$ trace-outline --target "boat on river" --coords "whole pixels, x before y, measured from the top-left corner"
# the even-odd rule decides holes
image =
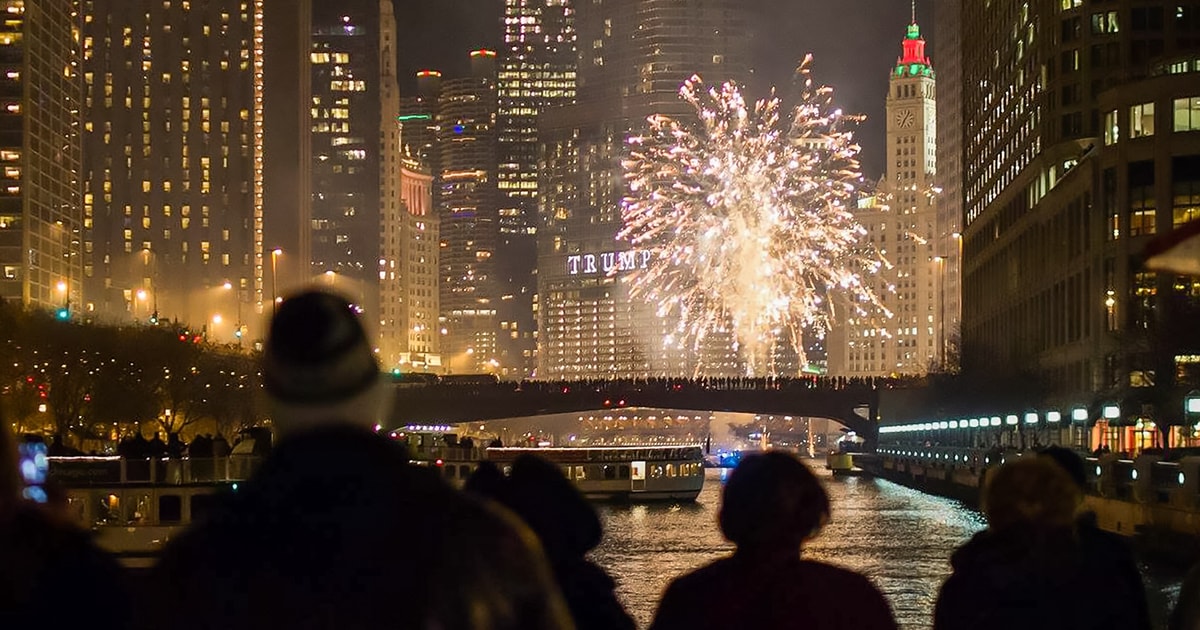
[[[694,501],[704,484],[704,457],[701,445],[627,445],[568,447],[542,446],[532,447],[476,446],[469,438],[460,440],[451,426],[409,426],[390,433],[392,438],[406,441],[415,464],[438,467],[443,478],[460,487],[482,460],[493,461],[507,475],[514,460],[525,454],[540,457],[560,466],[566,476],[586,498],[599,501]]]
[[[248,477],[260,458],[245,454],[216,458],[169,459],[165,458],[129,459],[118,457],[51,457],[49,467],[49,479],[64,489],[70,516],[81,526],[94,532],[96,545],[115,555],[124,566],[131,568],[147,568],[154,563],[165,544],[187,524],[200,517],[216,503],[219,493],[236,491],[240,481]]]

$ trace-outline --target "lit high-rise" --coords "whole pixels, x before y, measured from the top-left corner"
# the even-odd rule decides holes
[[[1141,267],[1139,259],[1148,241],[1200,216],[1200,36],[1200,6],[1175,2],[1119,0],[1101,3],[1078,0],[995,0],[962,11],[963,184],[965,197],[963,304],[963,367],[985,370],[993,382],[1036,382],[1050,404],[1099,395],[1122,402],[1122,422],[1174,422],[1183,406],[1177,390],[1197,386],[1200,339],[1195,322],[1200,313],[1200,283]]]
[[[206,328],[210,340],[233,344],[256,320],[263,298],[263,91],[262,0],[161,1],[89,0],[83,2],[84,84],[84,270],[88,305],[104,316],[145,320],[154,314]]]
[[[32,4],[21,0],[0,1],[0,67],[0,177],[0,301],[10,300],[30,307],[76,310],[80,301],[82,280],[81,143],[80,19],[77,1],[53,0]]]
[[[498,185],[500,194],[499,225],[501,236],[498,271],[503,293],[499,310],[502,331],[499,346],[500,362],[515,375],[529,376],[536,370],[536,250],[538,115],[551,108],[573,103],[575,98],[576,52],[573,2],[569,0],[504,0],[504,43],[500,53],[500,67],[498,79]]]
[[[471,51],[471,76],[442,81],[436,118],[437,130],[438,173],[434,180],[439,189],[435,199],[440,219],[440,327],[446,331],[440,343],[446,370],[459,373],[503,373],[498,346],[500,332],[498,312],[501,292],[497,274],[497,253],[499,242],[499,198],[496,176],[497,165],[496,96],[496,52],[489,50]]]

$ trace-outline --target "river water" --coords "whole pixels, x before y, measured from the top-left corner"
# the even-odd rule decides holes
[[[869,576],[887,597],[901,629],[930,628],[933,605],[941,584],[950,572],[948,560],[953,550],[986,525],[981,515],[955,501],[929,495],[890,482],[863,477],[833,478],[818,466],[813,466],[824,482],[832,502],[832,522],[806,547],[804,556],[849,568]],[[716,522],[723,477],[728,471],[709,468],[704,489],[695,504],[600,506],[600,512],[605,528],[605,539],[591,556],[617,581],[617,594],[641,629],[649,625],[660,596],[670,580],[731,552],[733,548],[721,535]],[[1178,594],[1179,574],[1143,566],[1157,627]]]

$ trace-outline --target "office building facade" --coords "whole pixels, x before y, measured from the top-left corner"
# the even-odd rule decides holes
[[[999,1],[963,13],[963,102],[965,219],[963,340],[965,367],[986,370],[995,379],[1022,379],[1037,383],[1048,403],[1104,397],[1122,403],[1122,417],[1172,422],[1182,413],[1178,388],[1196,385],[1195,357],[1200,351],[1194,324],[1200,288],[1193,280],[1147,270],[1138,261],[1147,243],[1196,218],[1199,199],[1195,194],[1200,156],[1200,64],[1200,7],[1175,3],[1117,1],[1099,5],[1078,0]]]
[[[78,3],[62,0],[32,3],[19,0],[0,1],[0,15],[5,16],[0,31],[0,151],[3,183],[0,187],[0,299],[35,308],[54,309],[64,316],[78,308],[83,291],[83,241],[81,139],[82,105],[80,32],[82,24]]]
[[[385,117],[384,101],[398,96],[393,58],[389,77],[384,71],[382,59],[395,56],[395,20],[390,2],[359,0],[339,3],[313,3],[311,51],[311,220],[311,255],[309,266],[311,280],[331,287],[362,308],[370,333],[377,334],[380,318],[378,273],[380,254],[381,203],[398,203],[398,169],[384,169],[384,153],[397,133],[398,100]],[[385,192],[395,197],[385,201]]]
[[[644,253],[614,239],[621,226],[621,199],[626,196],[621,161],[627,155],[626,139],[653,114],[695,116],[677,94],[682,83],[695,73],[714,84],[729,80],[745,82],[749,69],[744,4],[730,0],[621,0],[603,3],[581,3],[575,10],[579,58],[576,105],[548,110],[539,118],[538,259],[538,374],[540,378],[560,379],[744,373],[727,338],[711,337],[712,348],[679,347],[669,335],[673,324],[657,316],[655,306],[629,296],[628,270],[618,271],[617,260],[637,260]]]
[[[101,318],[146,320],[155,314],[205,330],[211,341],[235,344],[257,320],[263,298],[263,0],[218,0],[210,2],[90,0],[83,2],[84,150],[84,271],[87,306]]]
[[[496,52],[489,50],[471,51],[471,77],[442,80],[436,120],[437,128],[438,174],[435,178],[440,229],[440,329],[445,331],[440,342],[446,370],[455,373],[495,373],[507,375],[512,368],[500,363],[499,344],[500,330],[498,313],[502,291],[497,272],[497,254],[499,243],[499,193],[497,185],[497,133]]]
[[[498,309],[501,329],[498,351],[502,365],[513,367],[514,375],[531,376],[536,373],[536,251],[538,115],[547,110],[574,102],[577,57],[573,2],[569,0],[505,0],[503,21],[504,35],[497,86],[498,96],[498,157],[497,182],[500,195],[498,269],[502,295]]]

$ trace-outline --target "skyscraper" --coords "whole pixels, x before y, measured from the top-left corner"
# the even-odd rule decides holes
[[[440,220],[440,327],[446,331],[441,341],[441,351],[448,370],[457,373],[504,372],[499,360],[498,340],[500,333],[498,313],[501,292],[496,269],[499,240],[499,198],[497,184],[497,139],[496,52],[488,50],[471,51],[471,77],[442,81],[437,115],[439,170],[435,183],[439,188],[436,198]]]
[[[380,208],[378,279],[379,293],[379,357],[385,368],[426,370],[440,368],[438,313],[438,219],[432,205],[432,176],[427,167],[414,157],[404,154],[404,124],[396,72],[396,24],[391,0],[381,0],[379,27],[380,158],[379,162]]]
[[[667,333],[671,326],[655,314],[655,306],[631,299],[616,260],[640,260],[643,254],[614,239],[621,225],[621,203],[625,189],[621,165],[630,131],[642,128],[650,114],[694,115],[677,95],[681,84],[694,73],[715,84],[728,80],[744,82],[749,75],[744,3],[733,0],[617,0],[603,3],[585,2],[575,8],[579,47],[578,98],[575,105],[547,110],[539,120],[538,255],[539,378],[601,378],[672,374],[691,375],[697,372],[697,353],[672,342]],[[738,373],[738,368],[727,361],[728,352],[698,353],[713,358],[702,373]]]
[[[380,71],[386,18],[381,17],[382,5],[387,3],[387,16],[391,16],[390,3],[377,0],[355,0],[340,3],[318,2],[313,4],[311,64],[312,80],[311,187],[312,203],[310,227],[312,234],[310,276],[332,286],[365,310],[365,319],[374,333],[379,324],[378,277],[380,237],[380,206],[384,190],[398,191],[394,181],[387,185],[381,178],[382,154],[389,134],[396,134],[397,108],[383,128],[383,95],[388,78]],[[388,56],[395,57],[395,43],[390,44]],[[398,180],[398,171],[392,169],[389,175]],[[394,39],[394,17],[390,17],[393,31],[388,35]],[[395,82],[394,64],[390,81]]]
[[[77,2],[63,0],[29,3],[19,0],[0,1],[4,21],[0,28],[0,63],[4,67],[0,79],[0,165],[4,182],[0,188],[0,301],[12,300],[27,306],[58,309],[75,309],[80,301],[83,272],[81,240],[84,224],[81,208],[81,122],[80,30],[82,26]]]
[[[1195,385],[1200,341],[1193,322],[1200,313],[1200,286],[1195,281],[1143,269],[1138,261],[1146,242],[1200,216],[1200,156],[1196,143],[1200,113],[1200,8],[1193,4],[1120,0],[1099,5],[1078,0],[998,1],[963,12],[963,182],[965,193],[963,328],[964,366],[987,370],[990,378],[1037,382],[1049,404],[1095,394],[1122,402],[1121,424],[1139,417],[1147,422],[1177,422],[1182,406],[1176,390]]]
[[[947,341],[943,331],[948,253],[937,250],[946,227],[940,223],[935,200],[936,93],[934,71],[924,51],[925,43],[914,17],[902,42],[902,52],[890,74],[887,98],[887,172],[873,196],[861,202],[855,216],[867,231],[868,242],[891,264],[875,280],[874,289],[882,304],[892,313],[890,318],[877,317],[851,318],[842,325],[836,343],[829,343],[830,374],[853,377],[923,374],[943,360]]]
[[[569,0],[504,0],[504,38],[498,80],[498,185],[500,194],[498,270],[502,294],[498,309],[502,327],[498,351],[501,364],[522,376],[530,376],[536,369],[536,321],[534,311],[536,291],[537,116],[548,109],[572,103],[575,97],[576,41],[574,27],[574,13]]]
[[[944,257],[943,312],[944,357],[942,369],[952,370],[958,368],[958,356],[961,349],[961,300],[963,203],[962,164],[963,131],[961,54],[962,46],[962,6],[960,0],[937,0],[934,31],[937,35],[933,57],[938,63],[936,146],[936,202],[940,230],[936,236],[938,253]]]
[[[398,208],[384,208],[382,232],[380,283],[382,313],[380,355],[385,366],[405,370],[441,372],[444,368],[440,352],[441,338],[439,319],[439,217],[434,208],[432,190],[433,177],[426,166],[409,155],[399,159],[400,179],[400,198]]]
[[[161,1],[88,0],[83,2],[84,147],[85,290],[89,306],[103,314],[146,320],[152,313],[205,327],[211,340],[232,344],[254,322],[263,298],[262,212],[263,208],[263,0]]]
[[[272,302],[298,284],[309,281],[310,276],[312,199],[311,190],[312,95],[311,90],[312,0],[264,0],[264,14],[271,17],[263,23],[263,153],[270,158],[263,160],[263,184],[264,302]]]

